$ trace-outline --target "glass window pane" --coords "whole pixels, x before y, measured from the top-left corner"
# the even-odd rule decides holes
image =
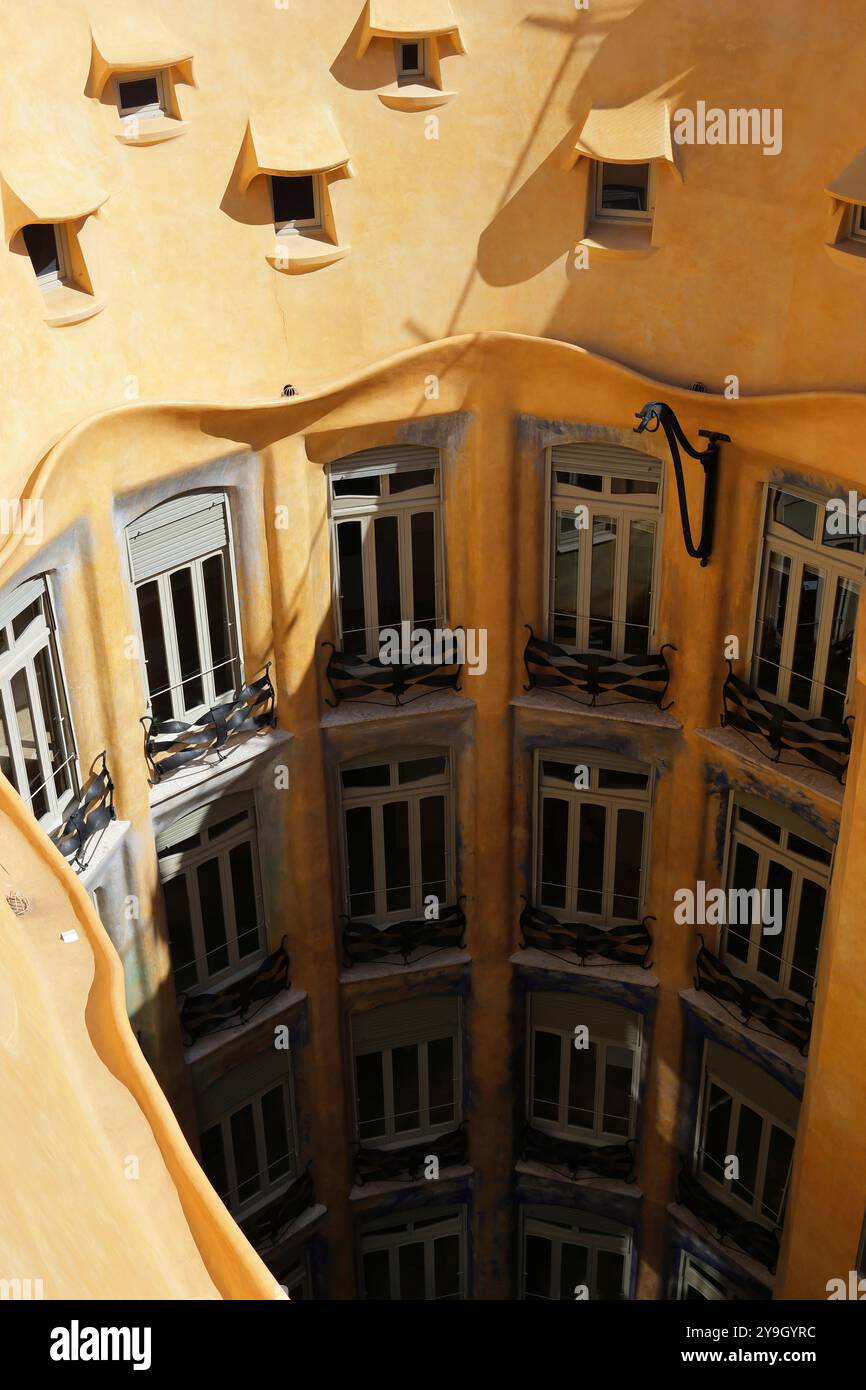
[[[624,651],[626,655],[647,653],[649,649],[649,631],[652,589],[653,562],[655,535],[655,524],[647,521],[632,521],[629,530],[629,543]]]
[[[639,919],[641,902],[641,877],[643,849],[644,814],[640,811],[620,808],[616,813],[616,850],[613,910],[614,917],[635,921]]]
[[[419,1050],[416,1044],[391,1049],[394,1104],[394,1126],[396,1133],[418,1129],[420,1125],[420,1103]]]
[[[790,989],[805,999],[812,999],[826,896],[825,887],[805,877],[802,881],[797,923],[792,950],[792,965],[790,977]]]
[[[398,785],[403,785],[427,779],[431,777],[441,777],[445,775],[446,767],[446,757],[435,757],[415,759],[398,762]]]
[[[542,800],[542,838],[540,906],[564,908],[566,903],[566,874],[568,841],[569,805],[567,801],[545,795]]]
[[[394,516],[376,517],[374,524],[374,541],[379,627],[399,627],[402,616],[400,592],[400,568],[398,518]]]
[[[169,581],[171,591],[181,675],[183,679],[182,694],[184,710],[190,710],[204,702],[204,688],[201,676],[201,658],[195,618],[195,607],[191,569],[187,567],[171,574]]]
[[[384,1250],[366,1252],[363,1257],[365,1300],[380,1301],[391,1301],[389,1250]]]
[[[422,905],[428,896],[433,895],[439,899],[440,905],[445,905],[448,891],[446,881],[445,808],[445,799],[441,796],[421,798],[419,811],[420,819],[422,882]]]
[[[19,669],[11,679],[11,693],[23,758],[32,813],[38,820],[48,812],[49,806],[45,785],[45,772],[39,754],[36,731],[37,727],[32,707],[25,669]]]
[[[772,514],[775,523],[810,541],[814,539],[817,511],[815,503],[782,491],[777,491],[773,493]]]
[[[588,1250],[583,1246],[570,1242],[563,1242],[561,1249],[560,1282],[559,1298],[563,1301],[574,1301],[577,1296],[577,1289],[588,1287]]]
[[[436,599],[435,526],[434,512],[414,513],[411,518],[413,623],[416,628],[425,627],[432,631],[438,618]]]
[[[750,891],[756,888],[759,859],[758,853],[752,848],[738,842],[735,847],[733,867],[731,878],[731,887],[736,890]],[[753,933],[761,933],[761,924],[751,925],[751,915],[749,921],[729,924],[724,930],[725,954],[743,962],[747,962]]]
[[[439,1299],[446,1298],[450,1299],[459,1298],[460,1292],[460,1240],[457,1234],[438,1238],[434,1243],[434,1265],[435,1297]]]
[[[598,769],[598,785],[600,790],[646,790],[648,783],[648,774],[619,769],[602,767]]]
[[[271,176],[275,224],[279,225],[286,222],[301,221],[309,222],[315,220],[315,202],[314,179],[310,174],[300,176]]]
[[[198,866],[197,877],[202,926],[204,937],[208,975],[212,975],[226,968],[230,964],[218,859],[211,859]]]
[[[0,770],[20,794],[20,788],[13,763],[8,731],[3,709],[0,704]]]
[[[59,260],[57,247],[55,226],[51,224],[31,224],[22,228],[24,242],[35,273],[37,277],[57,275],[59,268]]]
[[[201,1134],[200,1139],[202,1158],[202,1166],[212,1185],[222,1199],[227,1199],[229,1186],[221,1126],[216,1123]]]
[[[345,815],[349,889],[349,915],[353,918],[371,917],[375,914],[374,869],[372,831],[372,813],[370,807],[353,807],[347,809]]]
[[[355,788],[386,787],[390,784],[390,767],[385,764],[353,769],[345,769],[342,773],[342,781],[344,788],[349,789]]]
[[[613,518],[595,515],[592,520],[592,538],[590,592],[589,649],[595,651],[612,652],[614,648],[614,632],[612,619],[614,615],[614,588],[616,568],[616,551],[617,521]]]
[[[758,657],[756,684],[759,689],[773,695],[778,692],[782,643],[787,610],[791,563],[789,557],[772,551],[768,557],[762,609],[759,615],[756,642]]]
[[[261,1178],[258,1171],[258,1155],[256,1146],[254,1121],[252,1105],[247,1105],[230,1117],[230,1126],[237,1181],[236,1202],[240,1204],[248,1200],[261,1190]]]
[[[757,1169],[763,1126],[762,1117],[745,1104],[741,1102],[734,1153],[739,1162],[739,1178],[731,1183],[731,1191],[750,1206],[754,1202],[757,1184]]]
[[[590,1043],[587,1049],[578,1049],[570,1045],[569,1052],[571,1061],[570,1066],[568,1108],[568,1125],[584,1129],[593,1130],[596,1125],[596,1076],[598,1049],[596,1043]]]
[[[632,1090],[633,1056],[627,1048],[608,1045],[606,1052],[603,1129],[605,1133],[627,1137],[630,1129]]]
[[[525,1238],[524,1253],[524,1297],[528,1299],[535,1298],[550,1299],[552,1243],[549,1239],[527,1234]]]
[[[422,488],[430,488],[434,486],[436,474],[434,469],[405,470],[388,475],[389,493],[391,497]]]
[[[702,1168],[705,1173],[719,1183],[724,1182],[725,1158],[729,1151],[729,1136],[733,1102],[731,1096],[712,1082],[709,1087],[709,1092],[704,1133]]]
[[[657,495],[659,484],[656,479],[644,478],[634,478],[611,476],[610,481],[610,491],[612,495],[635,495],[642,494]]]
[[[231,657],[230,633],[228,615],[228,607],[223,555],[219,554],[205,560],[202,566],[203,580],[214,684],[214,688],[218,695],[234,692],[235,680]]]
[[[53,777],[56,795],[59,800],[72,788],[71,769],[69,762],[71,747],[67,740],[57,692],[57,684],[48,648],[44,647],[36,653],[33,661],[38,693],[38,698]]]
[[[829,648],[826,667],[825,687],[821,709],[822,717],[841,720],[844,712],[849,676],[859,595],[857,586],[847,579],[839,579],[837,583]]]
[[[381,475],[371,475],[369,476],[361,476],[332,481],[332,492],[334,497],[352,496],[357,497],[378,497],[381,492]]]
[[[195,956],[195,950],[185,875],[180,875],[163,883],[163,893],[167,922],[172,963],[176,989],[180,994],[196,986],[198,977]]]
[[[604,1300],[622,1300],[625,1296],[623,1290],[625,1270],[625,1260],[623,1255],[617,1252],[599,1250],[597,1253],[595,1297]]]
[[[575,765],[567,763],[555,762],[545,760],[542,764],[542,774],[545,781],[552,781],[566,785],[570,788],[574,788],[575,778]]]
[[[753,929],[761,933],[761,945],[758,956],[757,971],[777,982],[779,978],[789,910],[792,881],[792,872],[786,866],[771,860],[767,872],[767,889],[771,892],[770,907],[774,919],[772,923],[763,923],[774,927],[780,924],[782,929],[775,935],[770,935],[759,926]]]
[[[349,654],[363,654],[367,652],[367,644],[362,553],[362,525],[360,521],[348,521],[337,524],[337,543],[340,593],[339,593],[343,649]]]
[[[536,1029],[533,1034],[534,1046],[534,1062],[532,1096],[532,1116],[552,1122],[559,1122],[560,1067],[561,1063],[561,1039],[559,1035]]]
[[[803,566],[793,653],[789,697],[791,703],[805,709],[809,708],[812,690],[812,683],[824,585],[824,574],[811,566]]]
[[[601,916],[604,911],[602,890],[603,885],[606,819],[607,810],[606,806],[583,802],[580,807],[579,853],[577,907],[578,911]]]
[[[383,846],[386,882],[386,912],[409,910],[412,905],[412,889],[409,838],[409,806],[406,801],[386,803],[382,808]]]
[[[787,1191],[787,1185],[790,1172],[794,1146],[793,1138],[775,1125],[772,1124],[769,1142],[761,1213],[775,1222],[781,1222]]]
[[[139,79],[123,81],[118,84],[121,108],[125,111],[146,106],[159,104],[159,95],[157,79],[152,76]]]
[[[425,1246],[422,1241],[399,1246],[398,1252],[400,1287],[400,1301],[422,1301],[426,1299],[425,1268]]]
[[[359,1138],[362,1142],[385,1134],[383,1060],[381,1053],[370,1053],[356,1056],[355,1063],[359,1121]]]
[[[456,1081],[454,1055],[454,1043],[452,1038],[431,1040],[427,1045],[427,1058],[430,1125],[435,1125],[453,1122],[455,1110],[454,1101]]]
[[[136,592],[144,653],[147,687],[153,715],[158,719],[170,719],[172,715],[171,695],[168,690],[169,678],[158,585],[154,580],[139,586]]]
[[[558,511],[556,515],[553,610],[551,641],[573,645],[576,640],[577,593],[580,534],[575,513],[566,511]]]
[[[291,1160],[287,1120],[285,1091],[283,1085],[278,1085],[266,1093],[262,1098],[261,1103],[269,1181],[273,1183],[290,1172]]]
[[[599,170],[600,186],[600,210],[611,212],[646,212],[648,208],[649,164],[618,164],[602,163]]]
[[[746,825],[757,831],[759,834],[777,844],[781,841],[781,829],[779,825],[762,817],[754,812],[738,806],[736,813],[737,821]]]
[[[260,945],[257,901],[251,844],[246,842],[232,848],[229,857],[237,938],[238,955],[242,958],[257,951]]]

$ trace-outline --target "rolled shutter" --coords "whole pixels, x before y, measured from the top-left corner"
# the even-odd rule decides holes
[[[4,591],[0,598],[0,627],[4,627],[11,622],[26,608],[38,599],[46,594],[46,586],[44,578],[40,576],[23,582]]]
[[[572,443],[574,444],[552,446],[551,455],[554,469],[595,474],[611,474],[624,477],[661,480],[661,462],[653,457],[621,445],[602,443]]]
[[[388,1046],[422,1042],[449,1036],[457,1031],[459,1020],[459,1001],[452,997],[436,997],[427,999],[416,999],[381,1007],[353,1016],[351,1023],[354,1052],[375,1051]]]
[[[438,466],[440,453],[437,449],[425,446],[398,445],[365,450],[349,455],[334,462],[329,468],[332,481],[353,477],[409,470],[432,469]]]
[[[226,501],[224,494],[196,493],[174,499],[152,510],[128,526],[127,533],[132,579],[137,583],[226,547],[228,543],[228,531]]]
[[[577,1025],[588,1027],[590,1041],[598,1039],[636,1050],[640,1046],[641,1032],[641,1020],[640,1015],[610,1002],[578,994],[537,992],[531,995],[531,1020],[534,1027],[548,1027],[560,1032],[572,1033]]]
[[[283,1081],[291,1081],[291,1071],[288,1050],[269,1048],[262,1053],[228,1072],[201,1091],[194,1084],[197,1121],[201,1132],[260,1092]],[[290,1131],[292,1118],[289,1113],[288,1120]]]
[[[197,807],[183,815],[159,832],[156,838],[157,853],[163,853],[195,835],[199,835],[209,825],[223,821],[243,811],[251,812],[255,822],[253,797],[248,793],[237,793]]]
[[[760,1067],[747,1060],[739,1054],[714,1042],[708,1042],[706,1049],[706,1069],[740,1095],[792,1130],[796,1130],[800,1109],[800,1101],[789,1091]]]
[[[749,793],[737,791],[734,796],[734,807],[749,811],[813,843],[829,852],[833,852],[836,847],[835,842],[786,807],[761,797]]]

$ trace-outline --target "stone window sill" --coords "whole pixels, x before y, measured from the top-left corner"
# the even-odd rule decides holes
[[[639,259],[647,257],[658,249],[652,243],[652,223],[622,222],[606,221],[597,219],[590,222],[585,235],[578,245],[587,248],[591,256],[625,259]]]
[[[378,93],[379,100],[388,108],[401,111],[421,111],[442,106],[451,101],[458,94],[450,91],[444,91],[430,83],[422,81],[415,83],[395,83]]]
[[[332,264],[344,258],[351,248],[347,246],[340,246],[326,240],[317,234],[301,234],[279,238],[275,249],[266,256],[268,263],[278,272],[286,274],[304,274]]]
[[[71,285],[61,285],[46,292],[44,298],[44,314],[46,325],[57,327],[66,326],[85,320],[98,314],[106,305],[106,299],[97,297]]]
[[[189,122],[167,117],[143,119],[127,128],[123,127],[116,137],[119,142],[127,145],[146,146],[170,140],[184,134],[189,129]]]

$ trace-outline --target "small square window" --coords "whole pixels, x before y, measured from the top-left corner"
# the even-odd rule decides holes
[[[615,164],[598,162],[596,166],[596,184],[595,215],[603,219],[624,219],[650,221],[652,213],[653,191],[652,165],[648,163],[638,164]]]
[[[38,283],[43,290],[64,282],[69,273],[68,264],[68,250],[65,229],[62,224],[32,224],[23,228],[23,238]]]
[[[300,228],[319,228],[321,224],[319,191],[317,177],[312,175],[290,177],[271,176],[275,228],[279,231],[290,231]]]
[[[167,110],[165,73],[160,72],[147,74],[130,74],[123,78],[116,78],[116,88],[118,109],[123,118],[151,118],[165,115]]]
[[[852,238],[862,241],[866,241],[866,205],[855,204],[852,209],[850,228],[850,234]]]
[[[422,77],[426,75],[426,43],[422,40],[409,42],[397,41],[397,63],[398,77]]]

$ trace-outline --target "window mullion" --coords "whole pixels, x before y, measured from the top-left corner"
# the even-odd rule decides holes
[[[199,985],[205,985],[210,977],[210,963],[207,955],[198,885],[197,866],[191,866],[183,873],[186,879],[188,904],[196,959],[196,971]]]
[[[224,922],[226,930],[226,943],[230,967],[237,967],[240,959],[232,877],[229,854],[227,849],[222,849],[217,856]]]
[[[562,1034],[561,1039],[559,1091],[558,1104],[559,1125],[562,1130],[567,1130],[569,1123],[569,1112],[568,1105],[570,1090],[571,1040],[568,1034]]]
[[[397,1133],[393,1082],[392,1051],[391,1047],[382,1048],[381,1056],[382,1060],[384,1105],[384,1122],[383,1131],[386,1139],[393,1139]]]
[[[604,830],[605,840],[603,852],[602,902],[602,914],[605,924],[610,924],[613,918],[613,906],[616,860],[617,832],[619,808],[612,800],[601,802],[605,812],[604,819]]]
[[[425,1132],[429,1131],[431,1123],[430,1115],[429,1092],[428,1045],[426,1041],[417,1045],[418,1090],[419,1098],[419,1120],[421,1129]]]
[[[169,697],[172,707],[172,718],[179,720],[184,716],[184,694],[181,682],[181,665],[179,655],[179,646],[168,574],[164,573],[156,577],[159,600],[169,685]]]
[[[587,525],[578,543],[578,560],[577,573],[578,577],[577,608],[577,647],[579,652],[587,652],[589,648],[589,624],[594,521],[595,521],[595,509],[585,503],[587,513]]]
[[[48,803],[48,814],[52,816],[56,814],[58,806],[47,739],[45,713],[43,709],[36,678],[35,656],[28,659],[23,668],[31,711],[31,717],[38,761],[39,775],[42,789]]]
[[[577,796],[567,797],[568,810],[568,832],[565,871],[566,885],[565,904],[566,912],[575,918],[577,913],[578,871],[582,804]]]
[[[795,552],[789,555],[791,563],[786,610],[779,658],[780,668],[780,698],[785,704],[789,701],[793,658],[800,604],[802,593],[803,559]]]
[[[371,804],[374,882],[374,899],[377,917],[381,920],[387,913],[386,867],[387,856],[384,840],[383,802],[377,800]]]

